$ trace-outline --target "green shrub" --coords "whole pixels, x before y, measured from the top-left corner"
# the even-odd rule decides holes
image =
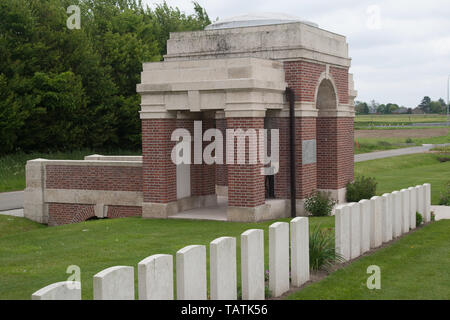
[[[442,191],[440,195],[439,205],[443,205],[448,206],[450,205],[450,180],[447,184],[446,189],[443,193]]]
[[[413,143],[413,140],[410,138],[408,138],[404,141],[406,141],[406,143]]]
[[[320,270],[322,269],[327,270],[336,262],[340,262],[344,261],[342,257],[338,254],[335,251],[334,232],[325,231],[320,229],[320,225],[318,225],[310,232],[309,239],[309,246],[310,268],[312,270]]]
[[[376,195],[376,189],[377,183],[375,179],[370,177],[367,178],[363,176],[356,177],[354,182],[350,182],[346,185],[347,189],[346,198],[348,202],[357,202],[363,199],[369,199]]]
[[[420,213],[416,212],[416,227],[420,226],[422,224],[423,220],[422,215]]]
[[[314,216],[330,216],[332,209],[336,202],[331,198],[329,193],[320,192],[316,192],[316,193],[306,199],[305,204],[305,210]]]

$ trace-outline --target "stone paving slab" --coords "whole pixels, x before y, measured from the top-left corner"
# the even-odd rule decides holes
[[[19,217],[24,217],[23,209],[13,209],[15,210],[0,211],[0,215],[5,215]]]

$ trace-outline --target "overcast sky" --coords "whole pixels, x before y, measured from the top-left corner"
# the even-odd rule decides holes
[[[450,73],[450,0],[442,0],[296,0],[197,0],[206,10],[212,20],[231,17],[248,13],[267,12],[286,13],[317,23],[320,27],[346,36],[352,61],[350,72],[354,74],[355,87],[358,92],[357,100],[368,101],[373,99],[381,103],[393,102],[408,107],[416,107],[426,94],[434,100],[447,97],[447,78]],[[193,12],[191,0],[167,0],[168,4],[179,8],[189,14]],[[163,2],[156,0],[142,0],[148,4]]]

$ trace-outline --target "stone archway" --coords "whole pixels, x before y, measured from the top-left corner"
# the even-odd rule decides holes
[[[319,81],[316,92],[316,107],[318,111],[318,115],[316,124],[317,150],[317,189],[321,191],[332,192],[332,197],[337,200],[338,196],[334,191],[338,189],[338,136],[337,119],[335,113],[338,108],[337,90],[333,80],[324,73]]]
[[[316,101],[316,107],[318,111],[333,110],[337,110],[338,101],[337,100],[336,90],[333,82],[329,79],[323,79],[320,83],[317,90]]]

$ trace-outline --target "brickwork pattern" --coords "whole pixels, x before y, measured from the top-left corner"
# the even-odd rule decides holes
[[[285,75],[285,79],[289,87],[294,90],[296,101],[315,102],[315,94],[318,80],[321,74],[326,70],[326,66],[319,64],[303,61],[289,61],[284,63]]]
[[[330,67],[330,73],[332,76],[336,86],[337,92],[338,100],[340,104],[348,104],[349,102],[349,97],[348,76],[348,68],[344,68]]]
[[[316,118],[312,117],[297,117],[295,126],[296,132],[296,165],[297,163],[296,172],[296,199],[305,199],[315,191],[317,187],[317,163],[314,163],[303,165],[302,162],[303,153],[302,146],[304,140],[309,140],[316,139]]]
[[[142,214],[142,207],[138,206],[108,206],[107,217],[110,218],[121,218],[126,217],[141,216]]]
[[[170,140],[172,133],[176,128],[176,119],[142,119],[142,140],[143,162],[143,192],[144,202],[163,203],[168,203],[176,200],[176,166],[171,159],[171,152],[176,143]]]
[[[142,191],[142,167],[108,166],[85,166],[63,165],[46,165],[46,188],[51,189],[69,189],[92,190],[125,191]]]
[[[246,164],[227,164],[228,168],[228,206],[245,207],[256,207],[265,203],[265,176],[261,174],[262,165],[259,160],[256,164],[248,164],[249,154],[249,143],[246,143]],[[251,129],[264,129],[264,118],[227,118],[227,128],[239,128],[244,130]],[[233,139],[236,141],[227,141],[227,147],[230,148],[230,143],[234,143],[235,155],[235,159],[237,159],[237,139]]]
[[[66,224],[76,223],[84,221],[90,218],[95,217],[95,206],[90,204],[77,204],[55,203],[49,203],[48,205],[49,215],[48,226],[56,226]]]
[[[317,135],[318,139],[317,144],[317,187],[320,189],[339,189],[344,187],[348,182],[353,180],[354,156],[354,143],[353,118],[320,117],[317,121]]]

